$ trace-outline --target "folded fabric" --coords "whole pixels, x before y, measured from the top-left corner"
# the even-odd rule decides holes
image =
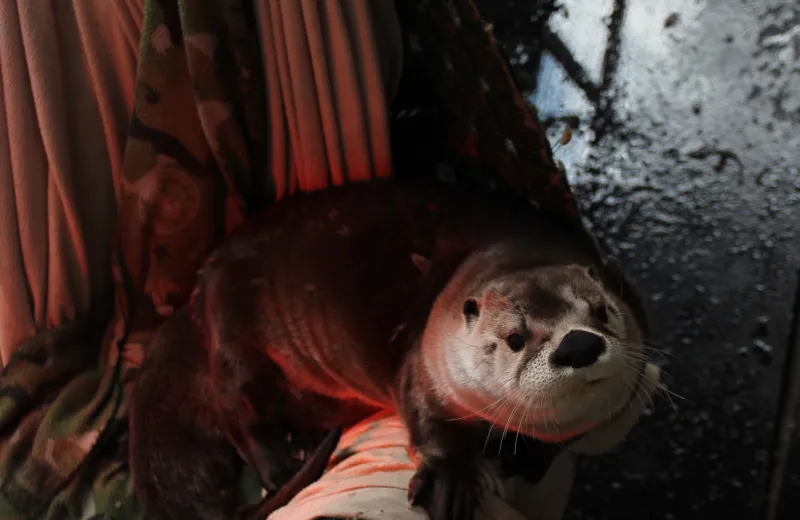
[[[270,520],[312,520],[318,517],[353,518],[364,520],[424,520],[428,517],[422,510],[409,508],[407,497],[408,483],[414,472],[414,465],[407,453],[408,433],[397,415],[383,415],[368,419],[345,432],[327,471],[320,480],[306,488],[288,504],[270,516]],[[484,464],[482,483],[487,498],[476,520],[504,519],[511,520],[557,520],[562,518],[571,488],[575,461],[580,454],[598,455],[611,449],[625,438],[659,387],[659,369],[652,364],[647,366],[643,382],[627,408],[617,414],[608,422],[587,433],[554,459],[542,480],[535,487],[516,478],[503,481],[499,480],[493,467],[488,463]]]

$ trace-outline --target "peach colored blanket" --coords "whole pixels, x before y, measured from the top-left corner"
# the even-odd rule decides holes
[[[406,498],[408,482],[414,471],[414,467],[406,452],[407,432],[396,415],[369,419],[345,432],[333,460],[344,450],[351,454],[343,460],[332,465],[321,479],[304,490],[290,504],[270,515],[270,520],[312,520],[318,517],[355,518],[366,520],[390,519],[395,520],[423,520],[427,517],[423,512],[409,508]],[[597,455],[609,450],[624,439],[659,386],[659,371],[654,365],[649,365],[639,398],[634,398],[628,409],[613,421],[598,428],[584,437],[555,459],[545,476],[534,488],[516,480],[500,481],[495,475],[492,467],[487,462],[482,481],[487,498],[476,520],[557,520],[563,517],[572,484],[576,457],[581,454]]]

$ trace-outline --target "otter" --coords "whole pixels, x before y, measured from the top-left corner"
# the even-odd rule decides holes
[[[635,394],[645,368],[643,345],[648,326],[633,289],[577,219],[539,210],[525,200],[431,180],[395,178],[300,194],[265,209],[229,236],[203,263],[190,303],[167,319],[150,347],[131,397],[130,454],[135,488],[150,518],[223,519],[237,513],[254,519],[253,509],[239,505],[237,476],[243,461],[253,468],[269,495],[255,510],[261,519],[320,473],[341,429],[383,409],[397,410],[409,429],[409,451],[419,466],[408,488],[409,504],[422,507],[433,520],[472,518],[480,500],[476,463],[481,453],[501,459],[509,472],[536,480],[543,471],[530,461],[575,438],[624,409]],[[297,452],[313,453],[304,464]]]

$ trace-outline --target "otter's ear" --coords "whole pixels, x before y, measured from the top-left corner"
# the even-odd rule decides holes
[[[600,274],[600,270],[594,265],[590,265],[585,267],[585,271],[588,276],[598,282],[602,281]]]
[[[427,275],[430,271],[431,261],[423,256],[415,253],[411,254],[411,261],[415,266],[423,275]]]
[[[478,318],[480,314],[480,306],[477,300],[473,298],[468,298],[463,302],[462,310],[465,320],[469,323]]]

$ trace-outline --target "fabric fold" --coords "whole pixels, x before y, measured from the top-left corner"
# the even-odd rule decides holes
[[[0,307],[3,319],[0,329],[0,364],[6,363],[17,344],[39,330],[67,322],[107,295],[112,283],[108,259],[115,212],[115,180],[120,178],[127,121],[132,111],[138,41],[131,40],[141,23],[141,5],[135,0],[108,2],[96,0],[33,5],[22,0],[0,2],[0,75],[2,79],[3,161],[0,191],[4,200],[13,197],[0,211],[0,235],[4,251],[18,251],[0,256]]]
[[[259,20],[264,67],[267,74],[266,95],[270,133],[267,141],[270,151],[275,198],[280,199],[296,191],[310,191],[346,183],[386,177],[392,174],[391,145],[389,134],[388,107],[399,83],[403,54],[399,23],[391,1],[345,0],[341,2],[328,2],[324,0],[300,0],[293,2],[278,0],[258,0],[256,14]]]

